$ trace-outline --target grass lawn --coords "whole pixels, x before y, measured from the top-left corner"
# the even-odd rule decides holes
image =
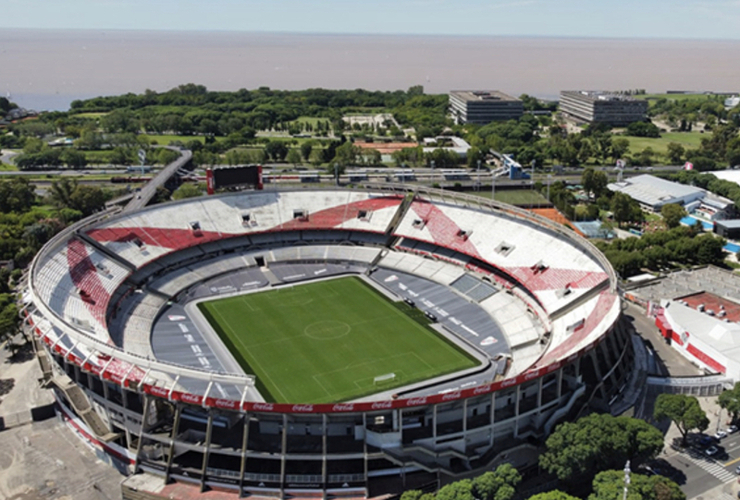
[[[306,123],[310,124],[315,127],[319,122],[323,122],[328,123],[331,127],[331,120],[328,118],[302,116],[288,123]]]
[[[348,277],[199,303],[200,309],[245,371],[256,375],[258,388],[267,401],[283,403],[325,403],[348,400],[474,366],[478,363],[474,358],[439,335],[407,312],[419,312],[403,303],[395,304],[357,277]],[[395,380],[376,383],[373,378],[395,372]]]
[[[630,152],[633,154],[639,153],[647,147],[651,147],[657,154],[665,155],[667,151],[667,145],[671,142],[675,142],[680,144],[687,149],[693,149],[698,148],[703,137],[708,137],[712,134],[707,133],[693,132],[667,132],[662,134],[660,138],[651,138],[624,136],[624,138],[628,139],[630,144]]]
[[[18,171],[17,167],[13,165],[1,162],[0,163],[0,171]]]
[[[162,134],[164,135],[142,134],[150,143],[155,143],[159,145],[168,145],[172,142],[182,142],[183,144],[194,140],[204,144],[205,141],[205,136],[197,135],[188,136],[174,135]],[[215,137],[217,142],[225,139],[225,137],[219,137]]]
[[[507,203],[513,205],[548,205],[547,198],[535,190],[529,189],[505,190],[501,189],[497,189],[495,193],[495,200],[503,203]],[[491,197],[491,188],[488,187],[479,192],[470,192],[469,194],[475,195],[490,199]]]
[[[635,95],[634,98],[638,99],[651,101],[650,106],[656,100],[664,98],[673,101],[700,100],[700,101],[713,99],[714,100],[720,99],[724,100],[724,96],[715,96],[703,94],[646,94],[642,95]]]
[[[82,118],[86,118],[95,119],[99,118],[108,114],[107,112],[84,112],[80,113],[76,113],[72,114],[72,116]]]

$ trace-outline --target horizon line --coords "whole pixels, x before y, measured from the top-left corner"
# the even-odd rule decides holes
[[[290,31],[256,30],[215,29],[190,29],[168,28],[155,29],[147,28],[77,28],[0,26],[0,30],[19,31],[76,32],[108,32],[173,33],[232,34],[270,35],[293,36],[381,37],[448,38],[496,38],[519,39],[554,39],[638,41],[642,40],[657,41],[687,41],[740,42],[740,38],[676,37],[652,36],[615,36],[538,34],[501,34],[471,33],[467,34],[447,33],[409,33],[397,32],[393,33],[351,32]]]

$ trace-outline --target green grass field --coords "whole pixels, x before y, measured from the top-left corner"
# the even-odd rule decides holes
[[[199,303],[200,309],[245,371],[256,375],[258,388],[267,401],[282,403],[326,403],[344,401],[475,366],[477,362],[474,358],[442,337],[409,313],[421,314],[404,303],[393,303],[359,278],[348,277]],[[375,377],[395,373],[395,380],[375,383]]]
[[[700,132],[667,132],[661,134],[661,138],[652,138],[625,136],[628,140],[630,144],[630,152],[635,155],[650,146],[657,154],[665,155],[667,151],[667,146],[670,142],[674,142],[680,144],[686,149],[694,149],[699,147],[702,138],[711,136],[711,133],[704,134]]]
[[[548,205],[546,197],[532,189],[520,189],[510,190],[496,189],[495,196],[496,201],[513,205]],[[491,190],[489,186],[478,192],[470,192],[469,194],[491,199]]]

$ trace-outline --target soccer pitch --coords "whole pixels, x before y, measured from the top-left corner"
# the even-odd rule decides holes
[[[200,310],[246,372],[256,375],[258,388],[267,401],[282,403],[325,403],[349,400],[475,366],[479,361],[409,315],[411,308],[403,303],[395,304],[357,277],[347,277],[198,303]],[[375,378],[394,373],[393,379],[381,381]]]

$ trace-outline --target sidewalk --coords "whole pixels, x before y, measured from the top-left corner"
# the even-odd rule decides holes
[[[699,403],[706,413],[709,420],[709,425],[707,429],[704,433],[708,435],[714,435],[720,429],[726,429],[730,423],[727,411],[721,409],[717,403],[717,396],[709,397],[698,397]],[[674,439],[681,440],[681,435],[676,426],[672,422],[665,436],[666,451],[670,450],[670,446]]]
[[[719,429],[726,429],[729,424],[727,412],[719,407],[716,396],[697,398],[701,406],[705,411],[710,422],[705,434],[712,435]],[[733,480],[706,491],[699,495],[693,497],[689,500],[736,500],[740,491],[740,482]],[[681,434],[672,422],[665,435],[665,448],[660,458],[672,457],[682,453],[671,447],[672,443],[680,441]]]
[[[0,395],[0,415],[4,428],[9,428],[30,423],[32,420],[31,413],[33,409],[50,405],[55,401],[49,390],[43,389],[39,386],[38,379],[42,376],[39,364],[29,343],[14,359],[10,360],[10,353],[3,347],[0,351],[0,381],[5,381],[5,387],[10,389],[8,393]]]

